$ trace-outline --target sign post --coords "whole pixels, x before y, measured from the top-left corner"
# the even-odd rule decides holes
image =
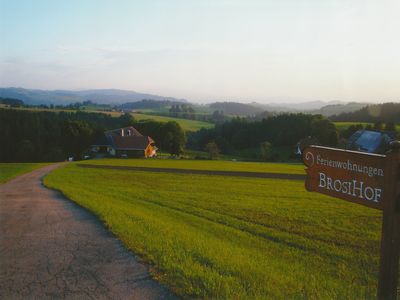
[[[399,142],[395,142],[391,151],[385,155],[365,153],[318,146],[309,146],[303,152],[303,161],[307,167],[306,171],[307,175],[305,186],[308,191],[313,191],[377,209],[383,210],[383,216],[380,261],[380,268],[377,299],[385,299],[396,300],[399,293],[397,289],[398,281],[400,244],[400,161]]]
[[[385,189],[387,192],[387,197],[385,197],[383,205],[383,216],[380,261],[380,270],[378,288],[378,299],[396,299],[400,292],[397,288],[398,284],[399,263],[400,241],[400,154],[399,149],[393,149],[395,150],[387,154],[386,161],[386,165],[385,169],[387,173],[387,179],[385,182]]]

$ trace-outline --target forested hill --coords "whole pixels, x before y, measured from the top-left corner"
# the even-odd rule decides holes
[[[186,102],[166,100],[159,101],[151,99],[143,99],[143,100],[135,102],[131,102],[125,103],[120,105],[119,108],[124,109],[159,109],[168,108],[172,106],[173,105],[179,105]]]
[[[11,87],[9,88],[0,88],[0,97],[7,98],[14,98],[23,100],[27,104],[33,105],[46,104],[63,104],[63,105],[77,102],[81,102],[89,100],[101,104],[115,104],[139,101],[143,99],[151,99],[159,101],[167,100],[183,102],[187,101],[183,99],[178,99],[156,95],[141,93],[127,90],[109,89],[82,90],[78,91],[66,90],[42,90],[18,88]]]
[[[209,105],[210,108],[214,110],[221,111],[226,115],[244,116],[253,115],[260,113],[266,109],[263,109],[254,105],[241,103],[231,102],[217,102]]]
[[[9,105],[13,107],[17,107],[25,105],[23,104],[25,103],[21,100],[12,98],[4,98],[0,97],[0,104]]]
[[[314,102],[310,101],[311,102],[296,103],[270,104],[262,104],[253,102],[251,103],[221,102],[212,103],[208,106],[213,110],[222,111],[225,115],[246,116],[258,115],[266,111],[273,113],[297,113],[301,112],[315,115],[320,114],[326,117],[346,112],[352,112],[356,111],[368,105],[365,103],[352,102],[348,103],[334,103],[319,101]],[[328,105],[323,105],[324,103],[328,103]]]
[[[348,113],[357,111],[367,106],[369,104],[365,103],[352,102],[348,103],[342,104],[344,103],[336,104],[331,104],[321,107],[320,109],[308,111],[308,113],[315,114],[320,114],[327,117],[335,115],[338,115],[342,113]]]
[[[354,112],[344,113],[330,117],[331,121],[340,121],[363,122],[391,122],[399,124],[400,122],[400,103],[385,103],[381,104],[369,105],[359,110]]]

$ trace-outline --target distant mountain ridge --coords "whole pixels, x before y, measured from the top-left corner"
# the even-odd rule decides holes
[[[278,113],[298,113],[300,112],[314,114],[320,114],[328,117],[329,116],[356,111],[368,105],[367,103],[362,103],[354,102],[346,103],[335,101],[324,102],[322,101],[309,101],[311,102],[295,103],[284,103],[280,104],[276,103],[272,104],[263,104],[255,102],[244,104],[246,103],[226,102],[218,102],[212,103],[208,106],[212,109],[223,111],[225,114],[243,116],[258,115],[263,112]]]
[[[334,100],[332,101],[312,100],[314,101],[306,101],[295,103],[288,102],[276,103],[274,102],[270,104],[271,106],[276,107],[281,107],[292,110],[299,111],[305,111],[318,110],[325,106],[330,105],[340,105],[346,103],[344,102]]]
[[[76,102],[81,102],[89,100],[101,104],[120,104],[128,102],[133,102],[140,101],[144,99],[150,99],[158,101],[162,101],[167,100],[177,102],[188,102],[184,99],[178,99],[171,97],[166,97],[162,96],[136,92],[135,91],[112,89],[99,89],[74,91],[64,90],[49,90],[29,89],[11,87],[7,88],[0,88],[0,97],[7,98],[13,98],[22,100],[27,104],[37,105],[40,104],[68,104]]]
[[[261,108],[251,104],[238,103],[234,102],[217,102],[209,104],[209,106],[212,110],[223,111],[224,114],[229,115],[237,115],[239,116],[254,115],[263,111],[264,109]]]
[[[327,117],[340,114],[343,113],[349,113],[357,111],[367,106],[369,104],[367,103],[349,102],[351,103],[341,104],[332,104],[324,106],[317,110],[308,111],[313,114],[320,114]]]
[[[51,90],[29,89],[10,87],[6,88],[0,88],[0,98],[10,98],[22,100],[25,104],[32,105],[46,104],[65,105],[78,102],[90,101],[100,104],[121,105],[127,109],[151,107],[156,108],[173,104],[182,103],[191,104],[185,99],[180,99],[126,90],[112,89],[96,89],[72,91],[70,90]],[[248,116],[254,116],[262,114],[266,112],[271,113],[300,113],[321,114],[327,117],[356,111],[368,105],[367,103],[331,101],[327,101],[318,100],[298,103],[283,102],[261,103],[254,102],[248,103],[241,103],[228,101],[211,103],[206,105],[212,112],[216,110],[223,111],[225,115]]]

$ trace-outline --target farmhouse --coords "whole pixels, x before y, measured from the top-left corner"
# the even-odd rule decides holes
[[[104,136],[91,146],[92,153],[97,157],[107,156],[108,155],[118,157],[151,157],[156,156],[157,147],[156,147],[152,138],[148,136],[144,136],[138,131],[134,127],[130,126],[130,127],[121,128],[107,131],[104,132]]]

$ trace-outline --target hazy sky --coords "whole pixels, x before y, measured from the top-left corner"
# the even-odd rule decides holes
[[[53,89],[119,88],[190,99],[196,101],[224,100],[269,102],[315,100],[400,101],[400,0],[291,0],[237,1],[199,0],[187,1],[51,0],[0,0],[0,87],[16,86],[28,88]]]

